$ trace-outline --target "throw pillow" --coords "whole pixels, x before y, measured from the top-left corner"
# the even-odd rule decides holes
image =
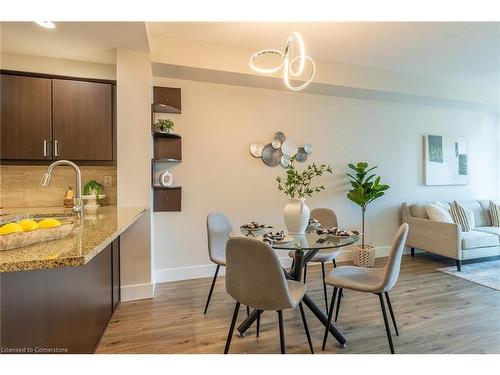
[[[490,215],[491,216],[492,226],[499,227],[500,227],[500,206],[493,201],[490,201],[489,205]]]
[[[474,214],[472,210],[472,209],[465,208],[466,211],[468,216],[471,228],[471,230],[475,228],[476,227]]]
[[[440,206],[448,210],[450,209],[450,204],[446,202],[439,201],[435,201],[435,202],[432,203],[439,206]]]
[[[453,223],[454,221],[448,209],[436,204],[429,204],[427,205],[426,206],[426,212],[430,219],[431,220],[439,221],[442,222]]]
[[[451,204],[450,213],[455,223],[459,224],[461,227],[463,232],[467,232],[472,230],[475,226],[473,214],[471,210],[467,209],[460,204],[455,201]]]

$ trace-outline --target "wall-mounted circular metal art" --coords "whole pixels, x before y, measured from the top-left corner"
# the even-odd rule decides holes
[[[287,139],[284,133],[278,130],[275,134],[271,142],[267,144],[257,143],[252,143],[250,146],[250,151],[251,155],[257,158],[261,158],[266,165],[273,167],[281,164],[285,169],[291,162],[292,158],[298,162],[302,162],[306,161],[308,156],[312,151],[312,144],[306,144],[299,148],[296,143],[289,139]]]
[[[278,139],[282,144],[286,139],[286,137],[284,133],[280,131],[276,133],[275,132],[274,139]]]
[[[273,148],[276,149],[282,148],[281,147],[282,144],[280,140],[275,138],[276,139],[273,139],[271,143]]]
[[[305,162],[307,159],[308,154],[305,150],[304,147],[299,147],[296,156],[295,154],[295,159],[299,162]]]
[[[262,156],[262,151],[264,147],[264,144],[256,143],[252,143],[250,146],[250,154],[256,158],[261,158]]]
[[[272,147],[272,144],[268,143],[270,144],[265,145],[262,152],[262,159],[265,164],[269,166],[274,167],[280,164],[282,153],[280,149],[276,149]]]
[[[298,150],[298,146],[292,141],[288,139],[282,144],[282,153],[286,155],[290,158],[291,158],[296,155],[296,154]]]
[[[282,155],[280,162],[281,166],[285,168],[289,166],[291,161],[290,160],[287,155]]]

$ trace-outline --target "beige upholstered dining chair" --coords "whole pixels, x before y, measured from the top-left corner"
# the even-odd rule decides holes
[[[302,304],[302,299],[306,291],[306,285],[300,282],[286,279],[278,257],[270,246],[262,241],[254,238],[235,237],[228,240],[226,247],[226,272],[225,283],[227,293],[236,300],[235,307],[225,347],[224,354],[228,353],[238,314],[240,303],[244,304],[258,310],[258,323],[262,312],[268,310],[277,310],[279,325],[281,353],[285,354],[285,343],[282,310],[295,308],[298,304],[311,353],[313,353],[313,348]]]
[[[208,308],[213,291],[220,267],[226,265],[225,256],[225,249],[226,243],[233,228],[229,220],[225,214],[221,212],[211,212],[207,217],[208,250],[210,260],[217,265],[204,310],[205,315],[207,312]]]
[[[397,335],[399,335],[394,314],[389,296],[389,292],[394,286],[399,276],[400,270],[401,260],[409,228],[408,224],[404,223],[399,228],[394,238],[389,256],[385,267],[381,268],[364,268],[353,266],[342,266],[335,269],[326,276],[326,283],[334,287],[334,290],[329,310],[327,328],[330,324],[332,319],[337,290],[340,298],[337,303],[337,311],[340,305],[342,289],[348,289],[360,292],[377,294],[378,295],[390,348],[392,354],[394,354],[394,348],[390,329],[387,317],[383,296],[385,294],[388,306],[395,329]],[[325,349],[328,333],[328,328],[324,334],[322,350]]]
[[[335,259],[342,249],[336,248],[338,249],[326,249],[320,250],[313,256],[309,262],[317,262],[321,263],[323,280],[323,287],[326,311],[328,311],[328,300],[327,289],[325,281],[325,263],[331,261],[333,262],[334,267],[336,267]],[[337,216],[333,210],[328,208],[316,208],[311,211],[310,217],[318,220],[322,228],[332,228],[338,226]],[[306,283],[307,273],[307,263],[304,267],[304,278],[303,276],[304,283]],[[288,255],[293,259],[295,251],[290,251]]]

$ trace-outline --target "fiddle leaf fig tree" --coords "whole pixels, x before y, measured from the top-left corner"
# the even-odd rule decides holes
[[[356,204],[361,207],[362,215],[362,229],[361,233],[362,237],[362,247],[365,248],[365,213],[368,205],[375,200],[385,195],[385,191],[389,189],[389,185],[382,184],[380,183],[381,177],[374,174],[369,174],[378,166],[369,167],[367,162],[358,162],[356,165],[352,164],[348,164],[348,166],[353,172],[346,175],[350,177],[350,181],[352,188],[347,194],[347,198]]]

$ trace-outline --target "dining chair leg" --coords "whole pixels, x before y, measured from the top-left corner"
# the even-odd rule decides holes
[[[325,304],[326,311],[328,312],[328,299],[327,288],[325,280],[325,264],[323,261],[321,264],[322,269],[323,285],[324,294]]]
[[[386,328],[386,332],[389,343],[391,354],[394,354],[394,348],[392,340],[392,337],[388,321],[383,298],[381,293],[378,294],[384,320],[385,328]]]
[[[280,342],[281,354],[285,354],[285,345],[284,330],[283,321],[282,310],[279,310],[277,311],[278,315],[279,326]]]
[[[389,310],[391,317],[395,330],[397,336],[399,336],[398,328],[396,322],[395,315],[392,306],[389,296],[388,292],[385,292],[385,294]]]
[[[327,322],[325,325],[325,331],[323,341],[322,348],[323,352],[325,349],[330,326],[333,314],[333,311],[338,288],[334,287],[332,298],[330,304]]]
[[[334,259],[332,259],[332,263],[333,263],[335,269],[337,267],[336,262],[336,260]],[[341,291],[342,297],[343,295],[343,291]]]
[[[250,314],[250,311],[249,306],[246,306],[247,318]]]
[[[304,265],[304,270],[303,274],[304,278],[303,282],[304,284],[306,283],[307,271],[307,264]]]
[[[259,337],[260,331],[260,316],[262,312],[261,310],[257,310],[257,318],[256,333],[256,337]]]
[[[301,301],[299,304],[299,307],[303,323],[304,328],[307,338],[311,354],[314,354],[313,346],[312,343],[308,327],[304,311],[303,306]]]
[[[292,259],[292,261],[291,265],[290,270],[292,270],[295,264],[295,259]]]
[[[340,288],[339,291],[338,299],[337,304],[335,318],[335,322],[337,322],[339,312],[340,308],[341,301],[343,294],[343,288]]]
[[[210,289],[207,300],[206,305],[204,310],[204,314],[206,314],[210,301],[213,291],[216,281],[217,277],[220,267],[220,265],[217,265]]]
[[[233,314],[232,320],[228,334],[224,351],[224,355],[228,353],[231,341],[233,335],[236,322],[240,306],[240,302],[236,302],[235,307]]]

